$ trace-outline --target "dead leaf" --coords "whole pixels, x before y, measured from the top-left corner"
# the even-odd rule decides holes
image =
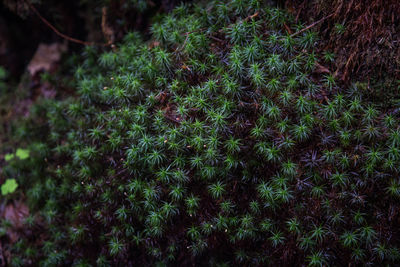
[[[1,216],[3,218],[11,222],[12,223],[12,227],[7,230],[7,235],[9,238],[11,243],[16,243],[14,242],[18,241],[19,237],[18,231],[23,229],[24,225],[24,221],[25,219],[29,214],[29,209],[23,202],[19,201],[18,202],[10,203],[6,205]]]
[[[57,93],[57,92],[54,87],[50,83],[46,82],[40,86],[40,95],[44,97],[45,98],[54,99]]]
[[[102,31],[104,36],[107,41],[107,44],[113,44],[115,39],[115,34],[113,29],[108,25],[107,21],[108,15],[107,10],[108,12],[107,7],[103,7],[102,10],[102,20],[101,25]]]
[[[29,64],[27,68],[31,76],[31,77],[35,77],[39,72],[44,71],[50,72],[54,71],[57,65],[61,59],[62,53],[67,51],[67,47],[66,43],[61,43],[45,44],[41,43],[38,48],[35,54]]]
[[[149,48],[152,49],[155,47],[158,47],[160,44],[161,43],[157,41],[153,41],[149,44]]]
[[[315,63],[316,68],[315,68],[314,72],[319,73],[330,73],[330,70],[324,66],[320,64],[318,63],[319,62]]]

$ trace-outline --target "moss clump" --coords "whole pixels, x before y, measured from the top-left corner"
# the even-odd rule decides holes
[[[32,113],[46,118],[44,126],[49,132],[38,142],[25,127],[21,127],[22,136],[32,137],[31,156],[25,163],[13,162],[4,170],[9,176],[18,177],[36,217],[28,223],[35,231],[14,246],[15,262],[23,264],[98,266],[130,264],[205,265],[309,265],[389,264],[399,260],[399,234],[397,230],[397,211],[400,188],[398,177],[400,135],[398,113],[369,99],[368,90],[359,87],[339,88],[333,74],[320,75],[314,70],[323,57],[312,52],[318,38],[311,30],[290,36],[302,28],[284,11],[267,6],[256,0],[213,1],[209,6],[180,6],[152,26],[153,39],[145,43],[136,33],[128,34],[115,51],[99,54],[92,48],[86,48],[86,62],[76,70],[79,97],[61,102],[49,102]],[[38,228],[43,233],[37,241]]]

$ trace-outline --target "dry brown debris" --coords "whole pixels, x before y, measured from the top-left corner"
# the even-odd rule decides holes
[[[336,72],[343,81],[347,81],[361,78],[369,80],[370,77],[379,78],[391,76],[395,79],[400,79],[400,1],[396,0],[293,0],[281,0],[296,18],[310,23],[333,13],[333,16],[314,28],[320,32],[322,50],[329,50],[335,53],[337,61],[337,68]],[[345,26],[345,30],[343,34],[338,33],[336,27],[339,23]]]

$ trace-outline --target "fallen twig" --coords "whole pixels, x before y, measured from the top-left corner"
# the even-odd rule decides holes
[[[293,37],[311,28],[327,19],[333,16],[335,14],[333,13],[317,21],[303,29],[290,35],[290,37]]]
[[[204,29],[206,28],[202,28],[189,32],[184,33],[184,34],[186,37],[183,44],[181,44],[183,45],[179,47],[179,45],[175,50],[175,51],[182,50],[185,46],[188,40],[190,34],[193,33],[200,31],[206,30]]]
[[[218,32],[222,32],[226,29],[230,29],[229,28],[233,27],[233,25],[245,22],[247,22],[247,21],[256,17],[259,15],[259,12],[254,13],[256,14],[251,15],[240,21],[229,25],[225,28],[219,30]]]
[[[44,23],[52,30],[58,35],[63,38],[72,42],[88,46],[96,45],[101,46],[108,46],[113,44],[109,42],[105,43],[99,43],[83,41],[78,39],[74,38],[62,33],[55,28],[52,24],[43,17],[33,5],[33,4],[29,2],[29,0],[24,1],[27,3],[30,8],[40,19]]]

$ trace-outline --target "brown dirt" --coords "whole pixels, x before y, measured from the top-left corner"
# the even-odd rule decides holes
[[[400,79],[400,1],[395,0],[280,0],[294,14],[296,18],[311,24],[311,23],[331,14],[334,15],[313,28],[319,32],[321,48],[323,50],[333,51],[336,56],[336,76],[346,82],[357,79],[366,80],[373,78],[380,78],[390,77],[394,79]],[[345,25],[345,31],[339,34],[337,26],[339,24]]]

